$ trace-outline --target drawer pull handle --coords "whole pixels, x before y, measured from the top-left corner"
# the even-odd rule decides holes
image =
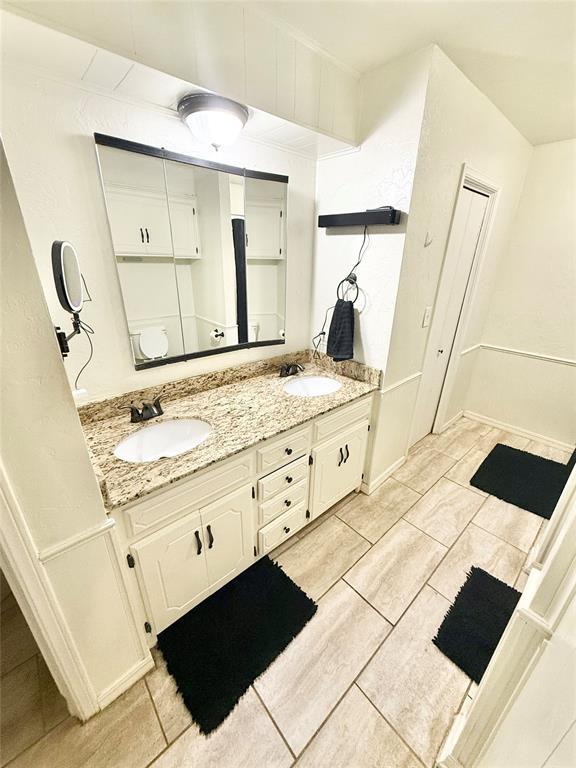
[[[350,455],[349,448],[348,450],[348,446],[346,443],[345,447],[346,451],[346,456],[344,460],[344,463],[346,463]]]
[[[290,507],[292,502],[290,502],[292,501],[287,499],[287,500],[284,501],[284,502],[287,507]]]
[[[290,448],[286,448],[285,451],[285,452],[287,455],[291,455],[293,451],[294,450]]]
[[[290,527],[285,526],[283,530],[287,535],[290,531],[291,530]]]
[[[197,555],[200,555],[202,551],[202,543],[198,531],[195,531],[195,536],[197,544]]]
[[[210,550],[213,546],[214,542],[214,537],[212,533],[211,526],[212,525],[207,525],[207,529],[209,540],[208,547]]]
[[[293,479],[291,476],[287,476],[286,478],[286,482],[289,483],[290,483],[294,480]]]
[[[341,446],[339,449],[340,454],[340,458],[338,462],[338,467],[340,467],[344,460],[344,457],[343,452]]]

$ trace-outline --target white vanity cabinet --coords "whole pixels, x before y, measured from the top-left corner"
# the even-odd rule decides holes
[[[258,558],[273,550],[353,490],[359,490],[362,480],[373,397],[368,395],[282,434],[264,441],[237,455],[217,463],[170,487],[128,505],[119,513],[125,535],[128,565],[134,569],[142,597],[148,631],[158,633],[252,564]]]
[[[316,447],[312,450],[313,463],[311,501],[310,505],[313,519],[321,514],[349,493],[361,485],[367,442],[369,422],[365,420],[353,427],[343,430],[341,434],[331,440]]]
[[[185,517],[145,538],[131,547],[145,599],[150,608],[156,632],[159,632],[247,567],[253,562],[252,487],[247,486],[196,512],[188,513]]]

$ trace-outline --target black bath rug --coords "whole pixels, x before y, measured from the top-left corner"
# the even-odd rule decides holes
[[[480,466],[470,481],[472,485],[491,495],[548,519],[550,518],[576,460],[576,450],[567,465],[501,444],[497,444]]]
[[[479,683],[487,667],[520,597],[519,592],[480,568],[474,566],[443,621],[433,641],[440,651],[477,683]]]
[[[299,633],[316,612],[317,606],[284,572],[276,563],[264,557],[158,635],[158,645],[188,709],[203,734],[209,734],[224,721],[250,686]]]

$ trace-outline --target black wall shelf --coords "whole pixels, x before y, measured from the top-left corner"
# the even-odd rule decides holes
[[[365,226],[380,225],[396,225],[400,223],[401,212],[393,208],[387,208],[388,209],[371,210],[359,212],[327,215],[322,215],[318,217],[318,225],[320,228],[343,227]]]

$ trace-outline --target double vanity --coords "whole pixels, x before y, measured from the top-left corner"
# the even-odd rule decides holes
[[[130,423],[130,414],[117,408],[149,398],[147,390],[80,408],[80,415],[108,511],[115,518],[127,565],[136,578],[135,601],[152,642],[157,634],[264,555],[275,549],[361,484],[369,435],[373,391],[378,388],[379,372],[353,362],[344,364],[347,375],[335,372],[336,366],[311,360],[306,352],[290,358],[304,364],[304,371],[283,379],[277,374],[284,357],[168,384],[163,393],[164,415],[144,425]]]

